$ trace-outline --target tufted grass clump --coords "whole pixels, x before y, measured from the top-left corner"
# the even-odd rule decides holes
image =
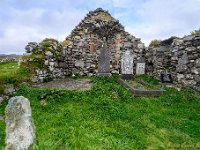
[[[198,149],[198,145],[200,140],[200,132],[199,128],[200,122],[199,118],[200,116],[199,110],[200,106],[200,93],[197,93],[189,89],[182,89],[180,92],[173,88],[166,88],[166,93],[160,97],[156,98],[152,98],[134,97],[124,88],[117,82],[118,76],[113,76],[112,78],[96,77],[88,78],[92,80],[92,89],[89,91],[76,91],[58,90],[38,89],[27,87],[21,87],[15,95],[22,95],[30,100],[34,122],[36,129],[36,139],[35,144],[32,149],[46,149],[50,150],[61,149],[115,149],[131,149],[183,149],[183,146],[188,146],[193,145],[192,149]],[[6,139],[5,138],[4,130],[5,128],[5,124],[0,121],[0,139]],[[0,114],[4,113],[6,102],[0,106]],[[0,140],[0,144],[4,148],[4,141]]]

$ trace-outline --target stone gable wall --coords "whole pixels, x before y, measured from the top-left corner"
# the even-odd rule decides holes
[[[126,50],[131,50],[132,54],[133,53],[135,64],[145,50],[144,44],[139,40],[141,39],[136,38],[124,30],[124,27],[106,11],[102,9],[97,9],[88,13],[84,19],[80,22],[66,39],[63,43],[65,43],[62,49],[56,57],[55,51],[58,46],[58,43],[54,42],[48,48],[48,50],[43,48],[41,44],[30,42],[26,47],[26,51],[31,54],[35,49],[44,55],[44,63],[47,69],[37,69],[33,81],[42,81],[46,78],[52,78],[75,74],[92,76],[93,75],[97,75],[98,71],[98,61],[100,52],[103,42],[103,38],[106,37],[106,43],[110,56],[110,65],[111,73],[120,73],[120,66],[121,57]],[[136,65],[134,65],[134,73],[135,69]]]
[[[112,73],[120,73],[120,60],[122,55],[126,50],[131,49],[133,54],[136,59],[140,59],[139,58],[141,54],[144,49],[143,43],[138,39],[128,33],[124,31],[124,27],[116,20],[110,16],[107,12],[101,9],[97,9],[96,11],[90,12],[80,24],[72,31],[71,35],[66,38],[68,44],[64,47],[63,52],[65,57],[62,63],[66,63],[66,66],[70,66],[69,71],[70,74],[79,74],[96,75],[98,71],[98,59],[103,42],[103,36],[107,37],[107,45],[110,56],[111,68]],[[109,31],[110,35],[106,34],[108,33]],[[107,33],[102,33],[106,31]]]

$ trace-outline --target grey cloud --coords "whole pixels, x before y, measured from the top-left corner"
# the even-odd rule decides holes
[[[0,24],[1,29],[0,32],[0,53],[16,50],[16,52],[21,53],[25,52],[24,51],[24,47],[28,42],[33,41],[39,42],[40,41],[46,37],[49,37],[58,39],[62,41],[70,32],[76,24],[80,21],[84,14],[82,11],[74,9],[67,9],[71,11],[64,11],[60,12],[57,10],[53,10],[51,11],[47,9],[35,8],[27,10],[20,10],[13,8],[8,8],[13,10],[9,12],[9,16],[14,18],[11,20],[2,20],[3,24]]]
[[[126,29],[128,30],[134,34],[142,38],[143,41],[148,45],[149,42],[154,39],[164,39],[174,35],[175,36],[183,36],[200,27],[200,20],[197,18],[200,18],[200,1],[194,0],[184,0],[186,1],[178,0],[170,0],[166,1],[162,0],[149,0],[151,1],[146,1],[141,7],[140,9],[134,11],[144,20],[137,26],[130,26]]]

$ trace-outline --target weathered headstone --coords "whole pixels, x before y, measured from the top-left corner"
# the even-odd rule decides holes
[[[104,42],[100,51],[100,53],[98,63],[98,75],[103,76],[109,76],[109,77],[111,76],[110,69],[110,57],[107,47],[105,40],[104,38]]]
[[[187,69],[188,57],[187,53],[184,53],[180,59],[179,57],[177,68],[177,72],[180,73],[184,73]]]
[[[122,72],[121,77],[123,79],[132,79],[133,77],[133,55],[130,50],[128,50],[122,55],[121,66],[121,74]]]
[[[140,75],[145,74],[145,63],[137,63],[136,68],[136,75]]]
[[[32,120],[30,103],[27,99],[22,96],[16,96],[18,97],[13,97],[10,99],[5,111],[6,131],[6,149],[8,150],[12,149],[13,150],[20,150],[29,149],[33,143],[35,138],[34,125]]]
[[[171,74],[167,73],[161,73],[161,82],[164,83],[172,83],[173,82]]]
[[[145,62],[145,58],[141,56],[136,65],[136,75],[140,75],[145,74],[145,64],[146,66]]]

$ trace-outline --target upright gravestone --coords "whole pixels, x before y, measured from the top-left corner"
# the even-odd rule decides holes
[[[121,74],[122,72],[121,77],[123,79],[132,79],[133,77],[133,55],[130,50],[128,50],[122,55],[121,64]]]
[[[105,39],[104,37],[104,42],[101,49],[100,48],[100,53],[98,63],[98,75],[102,76],[106,76],[110,77],[111,76],[110,69],[110,57],[107,47],[105,40]]]
[[[6,116],[5,120],[6,124],[6,149],[19,150],[30,149],[30,148],[34,141],[35,135],[34,129],[34,125],[32,120],[30,103],[27,99],[22,96],[15,96],[17,97],[13,97],[10,99],[5,111],[5,116]]]
[[[145,74],[145,60],[142,56],[137,63],[136,66],[136,75],[140,75]]]
[[[180,73],[184,73],[187,69],[188,57],[187,53],[184,53],[180,59],[179,57],[177,68],[177,72]]]

